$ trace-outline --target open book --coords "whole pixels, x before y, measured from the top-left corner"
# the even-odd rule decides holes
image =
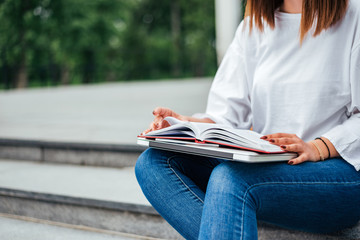
[[[166,117],[165,119],[170,125],[169,127],[150,132],[146,135],[138,136],[139,139],[151,139],[164,142],[176,144],[183,144],[190,145],[191,142],[198,145],[201,144],[214,147],[223,147],[247,150],[260,153],[285,153],[279,146],[273,145],[267,141],[260,139],[262,135],[250,130],[235,129],[225,125],[207,123],[189,122],[181,121],[172,117]]]

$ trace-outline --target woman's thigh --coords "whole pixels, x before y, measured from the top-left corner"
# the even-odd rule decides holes
[[[135,170],[138,181],[146,197],[153,206],[173,227],[187,239],[197,239],[201,218],[205,192],[210,175],[214,167],[223,161],[215,159],[153,149],[149,148],[139,158],[136,165]]]
[[[199,200],[203,201],[204,199],[206,188],[212,171],[216,166],[224,161],[224,160],[212,158],[179,153],[149,148],[140,155],[136,164],[135,170],[138,181],[141,186],[145,185],[151,188],[161,185],[164,185],[176,188],[178,184],[182,187],[188,188],[192,190]]]
[[[342,159],[331,159],[323,162],[307,162],[299,165],[293,166],[283,163],[261,164],[246,164],[230,162],[223,163],[216,167],[210,179],[211,188],[214,188],[214,181],[227,186],[228,191],[232,191],[237,195],[238,199],[244,199],[250,202],[256,212],[257,219],[288,228],[320,233],[325,232],[333,232],[355,224],[360,220],[360,173]]]

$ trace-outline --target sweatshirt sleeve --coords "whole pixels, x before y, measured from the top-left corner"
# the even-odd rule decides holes
[[[243,21],[236,31],[235,37],[228,49],[216,74],[209,93],[206,112],[205,114],[195,114],[194,117],[204,118],[206,117],[211,119],[215,122],[221,124],[229,125],[236,128],[249,129],[252,121],[251,112],[250,99],[246,75],[243,51],[242,48],[242,41],[241,39],[244,34],[243,27]]]
[[[344,159],[355,167],[359,172],[360,168],[360,43],[353,50],[351,55],[350,70],[351,102],[348,104],[347,109],[349,118],[340,125],[337,126],[326,133],[323,136],[330,140],[343,159]]]

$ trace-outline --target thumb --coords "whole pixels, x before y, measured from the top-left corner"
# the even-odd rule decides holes
[[[160,116],[164,118],[167,116],[172,116],[176,117],[178,115],[170,109],[168,108],[160,107],[158,107],[154,109],[153,114],[155,116]]]

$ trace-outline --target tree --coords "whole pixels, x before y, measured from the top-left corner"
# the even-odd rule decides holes
[[[124,70],[126,73],[125,77],[129,79],[144,78],[179,77],[212,75],[216,70],[217,65],[216,61],[215,44],[215,29],[214,2],[211,0],[184,0],[164,1],[142,0],[134,11],[133,17],[127,30],[124,44],[125,48],[123,54],[127,56],[126,66]]]
[[[87,83],[104,81],[163,78],[212,75],[216,68],[214,18],[214,5],[213,0],[156,0],[115,0],[111,1],[95,0],[1,0],[0,5],[0,88],[55,85],[60,84]]]
[[[32,12],[32,6],[36,4],[37,1],[33,0],[4,0],[0,6],[0,22],[2,23],[0,26],[0,33],[1,55],[2,57],[1,62],[3,66],[12,65],[14,70],[13,74],[15,81],[15,85],[19,88],[23,88],[27,86],[28,82],[28,73],[27,68],[28,60],[27,58],[28,48],[31,43],[31,38],[33,34],[31,26],[37,25],[36,21],[33,17]]]

